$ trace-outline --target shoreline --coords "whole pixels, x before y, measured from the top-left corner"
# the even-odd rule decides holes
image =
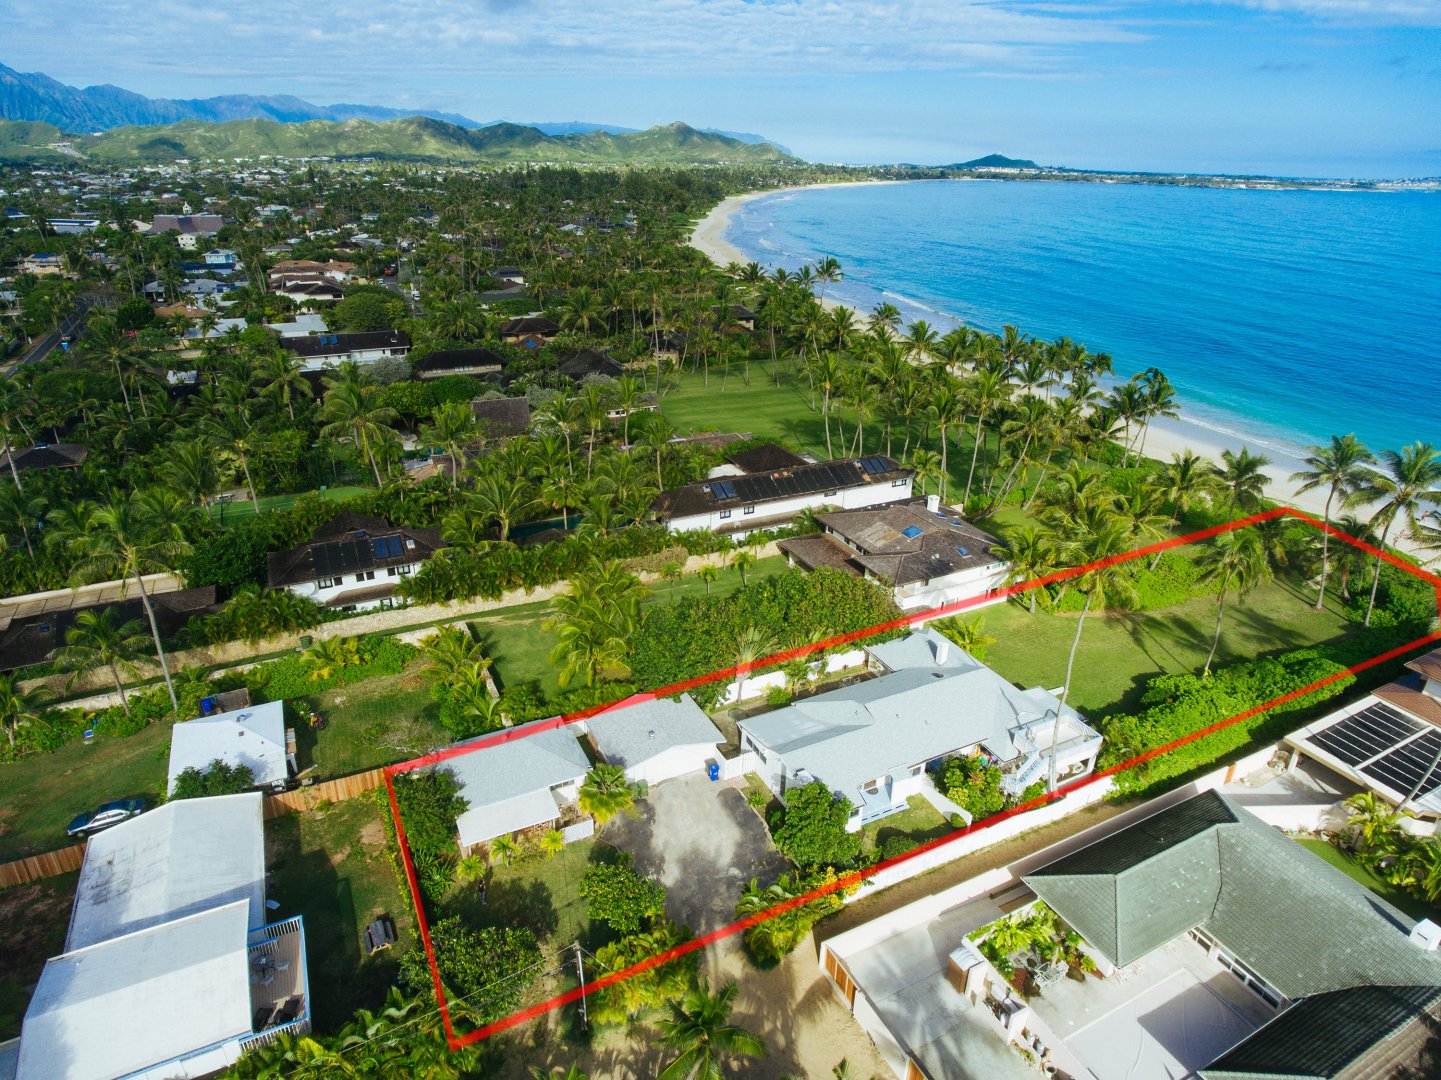
[[[1158,418],[1151,423],[1146,440],[1144,456],[1167,463],[1172,455],[1188,449],[1220,466],[1222,452],[1246,449],[1270,459],[1262,471],[1271,480],[1264,497],[1270,501],[1294,507],[1320,518],[1325,512],[1326,490],[1315,490],[1297,495],[1291,475],[1306,468],[1302,460],[1294,453],[1276,448],[1260,438],[1250,440],[1238,433],[1221,432],[1182,413],[1177,419]],[[687,242],[721,267],[733,262],[743,265],[752,260],[724,237],[735,212],[745,204],[767,196],[796,191],[917,182],[888,180],[809,184],[748,193],[724,199],[698,222]],[[1428,563],[1436,555],[1421,549],[1407,536],[1392,536],[1387,543]],[[849,307],[861,319],[865,315],[857,307],[828,296],[820,302],[826,307]],[[1289,440],[1297,446],[1308,446],[1308,440],[1293,433]],[[1351,508],[1369,512],[1373,507]],[[1333,518],[1341,515],[1333,506]]]

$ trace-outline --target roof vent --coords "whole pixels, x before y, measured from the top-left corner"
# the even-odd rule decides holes
[[[648,736],[651,740],[656,738],[656,730],[652,729],[648,731]]]
[[[1426,951],[1436,951],[1441,944],[1441,927],[1429,919],[1422,919],[1412,929],[1409,934],[1410,940],[1420,948]]]

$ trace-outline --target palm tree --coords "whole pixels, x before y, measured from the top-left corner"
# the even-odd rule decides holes
[[[1325,486],[1327,493],[1322,522],[1329,527],[1333,504],[1338,497],[1343,508],[1353,501],[1358,493],[1367,487],[1372,472],[1365,467],[1375,461],[1374,454],[1351,434],[1343,436],[1332,436],[1330,446],[1311,446],[1309,455],[1303,461],[1309,468],[1292,474],[1290,479],[1301,484],[1296,491],[1297,495]],[[1319,611],[1323,606],[1329,565],[1329,532],[1322,530],[1322,564],[1316,607]]]
[[[492,838],[488,844],[488,856],[491,863],[498,866],[513,862],[520,854],[520,846],[511,835],[507,834]]]
[[[1174,453],[1159,477],[1160,492],[1171,508],[1170,531],[1174,534],[1179,525],[1180,518],[1191,509],[1198,499],[1215,491],[1219,483],[1218,471],[1215,465],[1186,447],[1181,454]]]
[[[629,809],[634,803],[634,788],[626,779],[623,767],[601,763],[592,767],[586,774],[577,796],[577,804],[582,812],[593,816],[598,824],[603,824],[616,814]]]
[[[0,676],[0,724],[4,729],[11,749],[15,746],[18,729],[31,724],[44,722],[40,707],[49,699],[49,692],[40,686],[27,691],[20,687],[18,673],[12,672]]]
[[[983,660],[988,647],[998,639],[984,632],[984,622],[982,617],[966,620],[957,615],[931,623],[933,628],[965,652],[978,660]]]
[[[564,832],[558,829],[550,828],[541,837],[539,843],[540,850],[548,857],[554,857],[563,851],[566,843]]]
[[[1383,472],[1372,474],[1367,485],[1358,497],[1366,502],[1379,501],[1383,503],[1373,516],[1372,523],[1379,521],[1383,525],[1375,561],[1375,570],[1364,623],[1369,628],[1379,587],[1382,557],[1390,531],[1398,517],[1403,517],[1413,532],[1419,530],[1421,506],[1441,504],[1441,457],[1431,445],[1418,442],[1405,447],[1399,452],[1388,450],[1382,452],[1381,460],[1385,468]]]
[[[65,645],[54,652],[53,659],[58,669],[71,671],[67,689],[84,673],[102,667],[109,670],[126,715],[131,715],[128,700],[120,674],[122,669],[133,679],[139,672],[133,660],[146,646],[146,635],[139,619],[118,624],[115,608],[106,608],[99,611],[83,611],[77,615],[74,622],[65,632]]]
[[[732,565],[738,569],[743,588],[746,584],[746,572],[748,568],[755,565],[758,560],[754,554],[741,550],[733,553],[731,559]]]
[[[535,501],[522,483],[517,482],[517,478],[503,478],[491,472],[477,483],[473,498],[474,509],[486,522],[493,521],[498,525],[500,542],[506,542],[512,525],[529,510],[535,506]]]
[[[310,382],[304,375],[304,366],[298,355],[285,349],[276,348],[267,352],[262,356],[256,372],[264,384],[261,392],[274,396],[284,405],[291,421],[295,420],[294,400],[297,396],[309,398],[315,396]]]
[[[742,630],[737,640],[736,653],[738,670],[734,692],[734,701],[738,704],[742,699],[745,681],[756,661],[770,654],[775,648],[775,642],[769,633],[757,626],[749,626]]]
[[[445,402],[434,410],[430,424],[422,425],[418,434],[423,443],[443,447],[452,460],[451,480],[453,489],[457,486],[459,473],[466,467],[465,447],[479,435],[478,425],[470,402]]]
[[[370,461],[378,487],[383,482],[372,444],[380,439],[383,431],[398,421],[398,415],[392,407],[376,405],[374,398],[378,388],[362,384],[358,375],[346,373],[342,364],[341,374],[326,379],[327,388],[321,410],[321,418],[328,421],[320,432],[321,437],[350,442]]]
[[[656,1022],[662,1043],[679,1051],[678,1056],[658,1074],[658,1080],[723,1080],[722,1056],[739,1055],[754,1057],[765,1057],[765,1045],[761,1038],[743,1028],[728,1022],[738,988],[732,982],[713,995],[702,986],[688,992],[680,1002],[667,1002],[665,1015]]]
[[[1128,563],[1118,562],[1108,565],[1101,565],[1082,574],[1075,587],[1086,597],[1070,650],[1059,705],[1064,708],[1070,691],[1076,654],[1086,618],[1093,606],[1105,606],[1108,600],[1134,600],[1135,592]],[[1091,520],[1073,520],[1067,550],[1074,564],[1102,563],[1110,557],[1123,555],[1133,548],[1126,528],[1118,521],[1098,515]],[[1057,746],[1062,708],[1058,707],[1052,729],[1051,746]],[[1054,753],[1050,759],[1050,789],[1055,790],[1057,763]]]
[[[28,493],[19,486],[0,488],[0,537],[13,537],[18,530],[28,555],[33,559],[35,554],[31,536],[31,527],[42,523],[48,505],[43,495]]]
[[[992,554],[1009,561],[1010,567],[1005,581],[1006,585],[1030,581],[1044,576],[1054,569],[1056,554],[1055,540],[1049,532],[1032,525],[1022,527],[1011,535],[1007,546],[993,549]],[[1028,590],[1028,611],[1034,615],[1037,610],[1037,597],[1041,590],[1038,586]]]
[[[1244,446],[1239,453],[1224,449],[1221,455],[1224,465],[1218,476],[1218,487],[1226,493],[1227,499],[1226,515],[1234,519],[1237,509],[1251,511],[1258,505],[1269,480],[1262,470],[1271,462],[1263,455],[1254,455]]]
[[[1243,596],[1252,588],[1270,576],[1269,564],[1259,536],[1253,529],[1244,529],[1218,535],[1196,560],[1203,579],[1216,585],[1218,589],[1218,605],[1213,642],[1203,668],[1203,676],[1208,675],[1219,644],[1225,603],[1228,591],[1233,588]]]
[[[71,550],[76,559],[76,576],[81,580],[107,576],[122,580],[134,579],[149,624],[156,653],[173,710],[179,709],[153,606],[143,580],[146,573],[170,572],[189,549],[189,524],[176,513],[173,505],[146,497],[146,493],[132,492],[125,496],[112,494],[107,501],[92,508],[87,519],[87,531],[71,541]]]
[[[719,568],[712,564],[707,564],[700,567],[697,571],[697,576],[703,581],[705,588],[705,593],[708,597],[711,583],[717,579],[719,575]]]
[[[977,373],[968,386],[971,411],[977,415],[972,457],[968,472],[965,492],[962,502],[963,508],[968,505],[978,457],[985,433],[985,420],[988,414],[994,411],[1010,400],[1011,386],[1002,372],[993,370],[982,370]]]
[[[1400,820],[1403,815],[1370,791],[1353,795],[1344,802],[1348,811],[1347,824],[1357,827],[1364,848],[1369,849],[1380,845],[1386,836],[1399,828]]]
[[[160,468],[160,475],[164,482],[186,497],[193,500],[204,510],[208,510],[210,498],[219,486],[219,476],[216,468],[215,459],[205,441],[197,439],[175,443],[170,446]]]
[[[254,512],[258,516],[260,512],[256,490],[252,481],[249,466],[249,458],[255,447],[257,434],[247,412],[237,409],[227,409],[203,421],[200,429],[211,442],[234,453],[239,460]]]
[[[913,472],[921,493],[926,494],[926,485],[929,480],[943,477],[943,468],[941,456],[935,452],[918,446],[911,453],[908,466]],[[938,487],[943,484],[943,480],[939,480]]]

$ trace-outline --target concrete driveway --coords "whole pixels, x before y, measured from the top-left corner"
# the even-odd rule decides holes
[[[772,845],[767,829],[739,791],[697,775],[669,780],[651,788],[648,798],[636,806],[636,820],[620,814],[605,824],[600,838],[633,855],[634,869],[666,886],[668,915],[700,934],[734,921],[734,909],[745,884],[754,876],[767,886],[790,867]]]

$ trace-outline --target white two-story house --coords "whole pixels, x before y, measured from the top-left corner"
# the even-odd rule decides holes
[[[652,512],[672,532],[703,530],[725,533],[739,539],[750,533],[783,526],[807,508],[859,509],[910,499],[914,473],[882,455],[808,463],[775,448],[791,460],[781,467],[752,472],[735,466],[721,468],[706,481],[662,492],[652,503]]]
[[[315,602],[347,612],[394,607],[396,587],[444,545],[438,530],[390,525],[384,518],[345,511],[315,529],[309,541],[289,550],[268,554],[268,585],[272,588],[283,588]]]

